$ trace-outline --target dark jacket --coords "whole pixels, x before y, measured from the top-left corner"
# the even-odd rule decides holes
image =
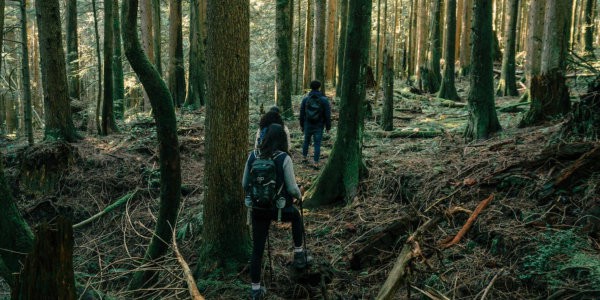
[[[301,103],[300,110],[300,116],[299,120],[301,128],[303,129],[305,128],[305,124],[309,124],[309,126],[314,126],[322,128],[324,127],[327,131],[331,129],[331,109],[330,104],[327,97],[320,92],[321,91],[313,90],[306,95],[303,99]],[[308,100],[314,94],[318,95],[322,105],[324,109],[321,120],[317,122],[311,123],[306,122],[306,114],[305,110],[306,104]]]

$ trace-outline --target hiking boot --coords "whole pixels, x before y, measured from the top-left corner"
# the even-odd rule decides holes
[[[319,170],[320,168],[319,162],[313,162],[311,165],[312,168],[316,170]]]
[[[254,290],[253,288],[251,291],[251,300],[260,300],[265,299],[266,293],[266,288],[261,286],[260,289]]]
[[[294,257],[293,262],[292,264],[294,268],[299,269],[303,269],[307,267],[312,261],[312,257],[308,255],[309,254],[305,251],[301,251],[303,252],[294,252]]]

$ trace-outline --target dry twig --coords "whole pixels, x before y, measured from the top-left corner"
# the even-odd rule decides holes
[[[453,239],[448,243],[443,245],[442,248],[448,248],[455,244],[459,242],[469,229],[470,229],[477,217],[484,208],[491,202],[494,197],[494,194],[491,194],[489,197],[480,202],[480,203],[471,215],[467,221]]]

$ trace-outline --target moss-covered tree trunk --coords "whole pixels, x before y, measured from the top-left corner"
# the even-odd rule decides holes
[[[155,62],[153,28],[153,0],[140,0],[140,14],[141,42],[143,49],[145,53],[148,57],[151,62]],[[144,111],[150,111],[151,106],[150,102],[149,97],[146,90],[143,90],[143,98],[142,107]]]
[[[445,61],[445,66],[438,97],[451,100],[460,100],[455,87],[455,63],[456,20],[456,0],[446,0],[446,6],[445,31],[446,29],[445,38],[445,43],[446,47],[444,59]]]
[[[421,74],[427,78],[423,78],[424,82],[423,86],[426,91],[430,93],[435,93],[439,91],[441,78],[440,71],[441,43],[441,32],[440,28],[441,10],[441,0],[432,0],[431,5],[431,13],[429,39],[430,45],[428,51],[428,56],[426,69],[427,69],[426,74]]]
[[[186,94],[185,83],[185,75],[183,49],[182,26],[182,0],[169,0],[169,57],[168,80],[168,85],[172,95],[175,105],[180,106],[184,103]]]
[[[80,95],[79,57],[78,50],[78,26],[77,20],[78,16],[77,11],[77,0],[66,0],[66,34],[67,54],[66,58],[69,93],[69,97],[73,99],[79,99]]]
[[[361,147],[362,125],[364,115],[363,106],[365,94],[365,82],[367,69],[372,0],[349,0],[347,37],[344,58],[345,59],[337,136],[330,156],[324,168],[313,185],[305,195],[306,207],[313,207],[340,202],[341,201],[350,202],[356,194],[359,182],[359,175],[363,167]]]
[[[289,119],[293,118],[293,113],[291,97],[292,83],[292,67],[291,63],[292,47],[293,10],[293,0],[277,0],[276,3],[276,96],[275,94],[276,103],[282,110],[283,117]]]
[[[567,51],[569,46],[569,40],[572,0],[546,0],[545,19],[540,75],[532,77],[530,85],[529,97],[531,102],[530,109],[524,117],[519,126],[523,127],[541,123],[545,121],[567,113],[570,109],[569,90],[565,79]]]
[[[595,13],[593,9],[595,0],[585,0],[585,5],[584,16],[585,20],[584,37],[584,52],[587,57],[594,57],[593,35],[594,31],[595,23],[594,17]]]
[[[159,148],[160,182],[160,207],[157,221],[152,239],[144,256],[144,260],[151,261],[158,259],[166,253],[172,236],[172,231],[175,226],[181,197],[181,175],[180,156],[175,112],[171,95],[165,83],[156,69],[145,54],[140,43],[137,32],[137,14],[138,0],[122,1],[121,19],[123,23],[123,40],[126,57],[150,97],[149,99],[152,106],[152,111],[156,124],[157,136]],[[143,270],[136,273],[129,285],[130,289],[135,289],[145,286],[155,273],[151,270]]]
[[[340,7],[339,5],[340,13],[340,30],[338,42],[338,51],[337,55],[338,61],[337,65],[338,77],[336,85],[336,96],[340,97],[341,94],[342,80],[344,68],[344,50],[346,46],[347,19],[348,4],[348,0],[340,0]]]
[[[248,110],[249,92],[249,0],[207,0],[207,90],[208,94],[206,107],[205,186],[203,241],[200,251],[198,269],[201,273],[218,268],[227,272],[235,271],[239,264],[247,263],[250,247],[250,241],[245,221],[246,211],[242,204],[244,193],[241,183],[247,151],[249,114]]]
[[[384,98],[382,115],[381,126],[383,130],[388,131],[393,130],[393,113],[394,109],[393,105],[394,95],[393,91],[394,87],[394,65],[393,50],[391,49],[391,45],[387,45],[384,50],[383,56],[384,62],[384,72],[383,76],[384,86]]]
[[[163,74],[162,67],[161,39],[161,5],[160,0],[152,0],[152,14],[153,46],[154,58],[153,62],[159,74]]]
[[[22,52],[21,59],[22,63],[21,65],[22,77],[23,99],[24,125],[29,145],[32,146],[34,142],[32,123],[32,103],[30,79],[29,60],[28,43],[27,24],[26,1],[24,0],[20,3],[21,45]]]
[[[468,121],[465,133],[465,138],[469,140],[474,139],[483,139],[488,138],[490,134],[502,130],[496,114],[494,99],[493,63],[492,52],[492,0],[481,0],[474,3],[471,56],[470,88],[468,94]]]
[[[501,75],[496,92],[496,96],[518,96],[518,92],[516,83],[515,66],[515,48],[517,23],[519,7],[519,0],[508,0],[508,21],[506,24],[504,39],[504,45],[505,45],[502,63]]]
[[[539,75],[541,66],[541,57],[543,46],[542,42],[544,30],[544,13],[546,4],[546,0],[531,0],[529,7],[528,18],[528,27],[526,47],[525,70],[527,84],[526,85],[529,90],[532,77]]]
[[[97,133],[100,134],[102,133],[100,118],[103,92],[102,85],[102,60],[101,51],[99,30],[97,12],[96,4],[96,0],[91,1],[92,6],[92,10],[94,22],[94,29],[95,51],[97,63],[97,73],[98,87],[96,101],[95,118],[95,122]]]
[[[319,80],[322,84],[321,91],[325,92],[325,80],[324,76],[325,74],[324,70],[325,66],[324,62],[325,58],[325,50],[324,46],[325,36],[325,24],[326,0],[314,0],[314,29],[312,51],[312,80]]]
[[[76,293],[74,272],[73,265],[73,230],[71,222],[63,217],[59,217],[55,224],[44,223],[36,228],[36,234],[33,246],[33,251],[27,255],[24,266],[14,290],[11,298],[17,300],[42,299],[50,299],[73,300],[77,299]]]
[[[114,132],[118,132],[118,128],[115,119],[114,111],[113,104],[114,106],[113,75],[113,21],[113,1],[109,0],[104,0],[104,38],[103,42],[104,56],[104,81],[103,94],[102,117],[102,123],[101,127],[103,136]]]
[[[119,0],[113,0],[113,48],[114,52],[113,61],[113,76],[114,110],[115,117],[121,120],[124,116],[124,103],[125,99],[124,78],[122,59],[121,27],[119,13]]]
[[[200,0],[190,0],[190,31],[189,66],[189,70],[188,89],[185,104],[185,106],[195,109],[205,104],[205,87],[206,75],[204,65],[204,47],[200,19]]]
[[[3,157],[0,156],[0,265],[4,265],[0,269],[0,276],[13,288],[15,287],[13,274],[20,272],[25,258],[25,254],[30,252],[33,247],[33,234],[30,227],[22,217],[15,203],[10,189],[5,179],[2,161]],[[2,8],[2,3],[0,3],[0,8]]]
[[[460,12],[462,20],[461,25],[460,45],[459,60],[459,74],[462,76],[467,76],[470,70],[471,54],[472,40],[472,35],[471,33],[474,26],[473,23],[473,0],[463,0],[463,4],[462,11]],[[492,37],[490,35],[490,42]],[[490,1],[488,0],[481,0],[484,1]]]
[[[45,110],[45,139],[63,139],[69,141],[74,141],[80,138],[73,124],[69,99],[64,49],[62,45],[61,24],[60,19],[59,4],[58,0],[35,0],[38,26],[39,43],[40,51],[43,89]]]
[[[308,88],[311,81],[312,63],[312,51],[313,29],[313,19],[314,13],[313,4],[313,0],[307,0],[307,10],[305,22],[304,48],[303,64],[303,82],[302,84],[303,88]]]

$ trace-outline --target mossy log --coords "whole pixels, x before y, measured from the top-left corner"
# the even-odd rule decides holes
[[[443,131],[415,131],[409,130],[411,131],[401,130],[396,130],[392,131],[376,131],[372,133],[377,137],[382,138],[432,138],[443,135]]]

